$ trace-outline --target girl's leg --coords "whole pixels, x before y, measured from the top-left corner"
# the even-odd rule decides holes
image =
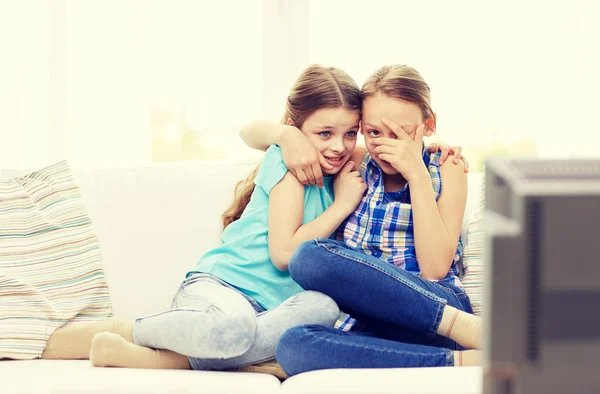
[[[300,245],[290,260],[289,268],[292,278],[305,289],[323,292],[333,298],[341,309],[363,321],[374,320],[393,325],[406,327],[433,337],[438,334],[448,337],[466,348],[480,348],[481,319],[471,314],[470,301],[465,293],[445,281],[435,282],[424,279],[376,258],[351,248],[342,242],[326,239],[317,239]]]
[[[448,349],[418,344],[410,344],[373,337],[363,333],[350,331],[346,332],[327,327],[315,325],[306,325],[292,328],[283,334],[277,347],[276,358],[279,363],[287,374],[292,375],[313,370],[339,368],[397,368],[451,366],[455,365],[454,352]]]
[[[196,280],[183,284],[174,300],[174,309],[158,314],[137,319],[133,326],[133,338],[135,345],[109,333],[99,334],[94,338],[90,355],[93,364],[99,366],[112,366],[142,368],[189,368],[187,357],[226,358],[238,356],[246,352],[254,341],[256,329],[256,317],[254,309],[246,299],[236,291],[210,280]]]
[[[47,345],[42,355],[42,359],[88,359],[92,342],[92,338],[98,333],[105,332],[110,332],[120,335],[128,341],[133,343],[132,332],[133,321],[120,320],[115,318],[110,318],[96,323],[68,325],[55,330],[48,340]]]
[[[257,327],[255,339],[249,350],[240,356],[220,359],[190,358],[190,363],[194,369],[209,370],[224,370],[236,368],[271,360],[275,357],[275,350],[280,337],[288,329],[295,326],[307,324],[316,324],[333,327],[339,315],[339,309],[331,298],[321,293],[313,291],[307,291],[292,296],[277,307],[257,315]]]
[[[226,358],[238,356],[246,352],[254,341],[257,324],[255,310],[246,298],[236,291],[212,280],[201,279],[183,283],[173,302],[174,309],[154,315],[136,319],[133,328],[133,338],[135,344],[156,349],[166,349],[192,357],[215,358]]]
[[[90,358],[95,366],[105,366],[139,368],[166,369],[186,369],[190,368],[204,370],[223,370],[237,368],[274,359],[277,343],[282,333],[293,326],[312,323],[333,326],[339,314],[339,310],[333,300],[324,294],[312,291],[306,291],[293,296],[277,307],[257,315],[257,328],[254,341],[249,350],[240,356],[228,358],[189,358],[180,354],[167,350],[157,350],[129,343],[119,336],[111,333],[100,334],[94,337]]]

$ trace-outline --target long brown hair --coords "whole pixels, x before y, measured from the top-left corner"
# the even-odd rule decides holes
[[[341,107],[360,112],[362,102],[360,89],[354,80],[345,72],[337,68],[315,64],[308,67],[302,72],[292,87],[286,101],[284,114],[281,120],[281,124],[286,124],[290,119],[294,126],[300,129],[307,118],[319,109],[329,107]],[[223,224],[224,228],[241,217],[244,210],[249,202],[255,186],[254,181],[260,167],[260,163],[245,179],[237,184],[234,191],[234,201],[222,215]]]
[[[401,99],[412,103],[416,105],[420,108],[425,121],[433,116],[433,127],[435,130],[436,118],[431,106],[430,90],[429,86],[419,72],[410,66],[404,65],[396,64],[381,67],[372,74],[365,82],[361,90],[363,99],[380,92],[391,97]]]

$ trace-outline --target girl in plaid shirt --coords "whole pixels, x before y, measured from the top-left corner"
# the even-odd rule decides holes
[[[363,95],[361,132],[364,136],[366,148],[357,147],[352,160],[361,163],[360,169],[368,187],[359,204],[338,230],[335,239],[316,239],[302,244],[291,258],[289,268],[292,277],[305,289],[317,290],[331,296],[343,310],[351,315],[338,329],[316,325],[305,325],[290,329],[282,337],[277,348],[277,359],[285,371],[291,375],[315,369],[479,365],[479,350],[481,343],[481,319],[473,314],[469,299],[460,283],[457,264],[462,252],[460,233],[466,201],[467,187],[464,163],[442,165],[439,153],[430,153],[423,147],[423,137],[432,135],[436,126],[436,117],[430,105],[430,88],[419,73],[410,66],[396,65],[382,67],[370,76],[362,88]],[[281,146],[284,152],[292,148]],[[298,151],[298,141],[293,149]]]

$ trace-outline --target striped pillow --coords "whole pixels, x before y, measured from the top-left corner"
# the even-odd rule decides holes
[[[467,231],[468,237],[468,242],[463,251],[463,264],[466,274],[461,280],[466,292],[470,298],[474,313],[477,315],[481,315],[483,300],[483,234],[485,203],[485,179],[483,179],[479,198],[471,216]]]
[[[0,183],[0,358],[29,359],[40,357],[51,334],[59,327],[67,323],[87,322],[105,318],[111,315],[111,302],[108,288],[102,268],[99,246],[78,187],[73,180],[69,166],[65,161],[31,174]]]

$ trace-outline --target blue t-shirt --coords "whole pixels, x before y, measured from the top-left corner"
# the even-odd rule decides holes
[[[267,150],[255,181],[256,186],[249,202],[240,219],[230,224],[222,234],[222,244],[201,257],[194,270],[188,272],[188,276],[196,272],[208,273],[216,276],[253,298],[267,309],[275,307],[291,296],[304,290],[290,277],[289,271],[281,271],[274,266],[271,260],[268,247],[268,215],[269,195],[274,186],[280,182],[288,171],[283,161],[280,148],[274,145]],[[324,177],[325,187],[311,186],[304,186],[304,214],[302,224],[306,224],[321,215],[333,202],[332,177]]]

